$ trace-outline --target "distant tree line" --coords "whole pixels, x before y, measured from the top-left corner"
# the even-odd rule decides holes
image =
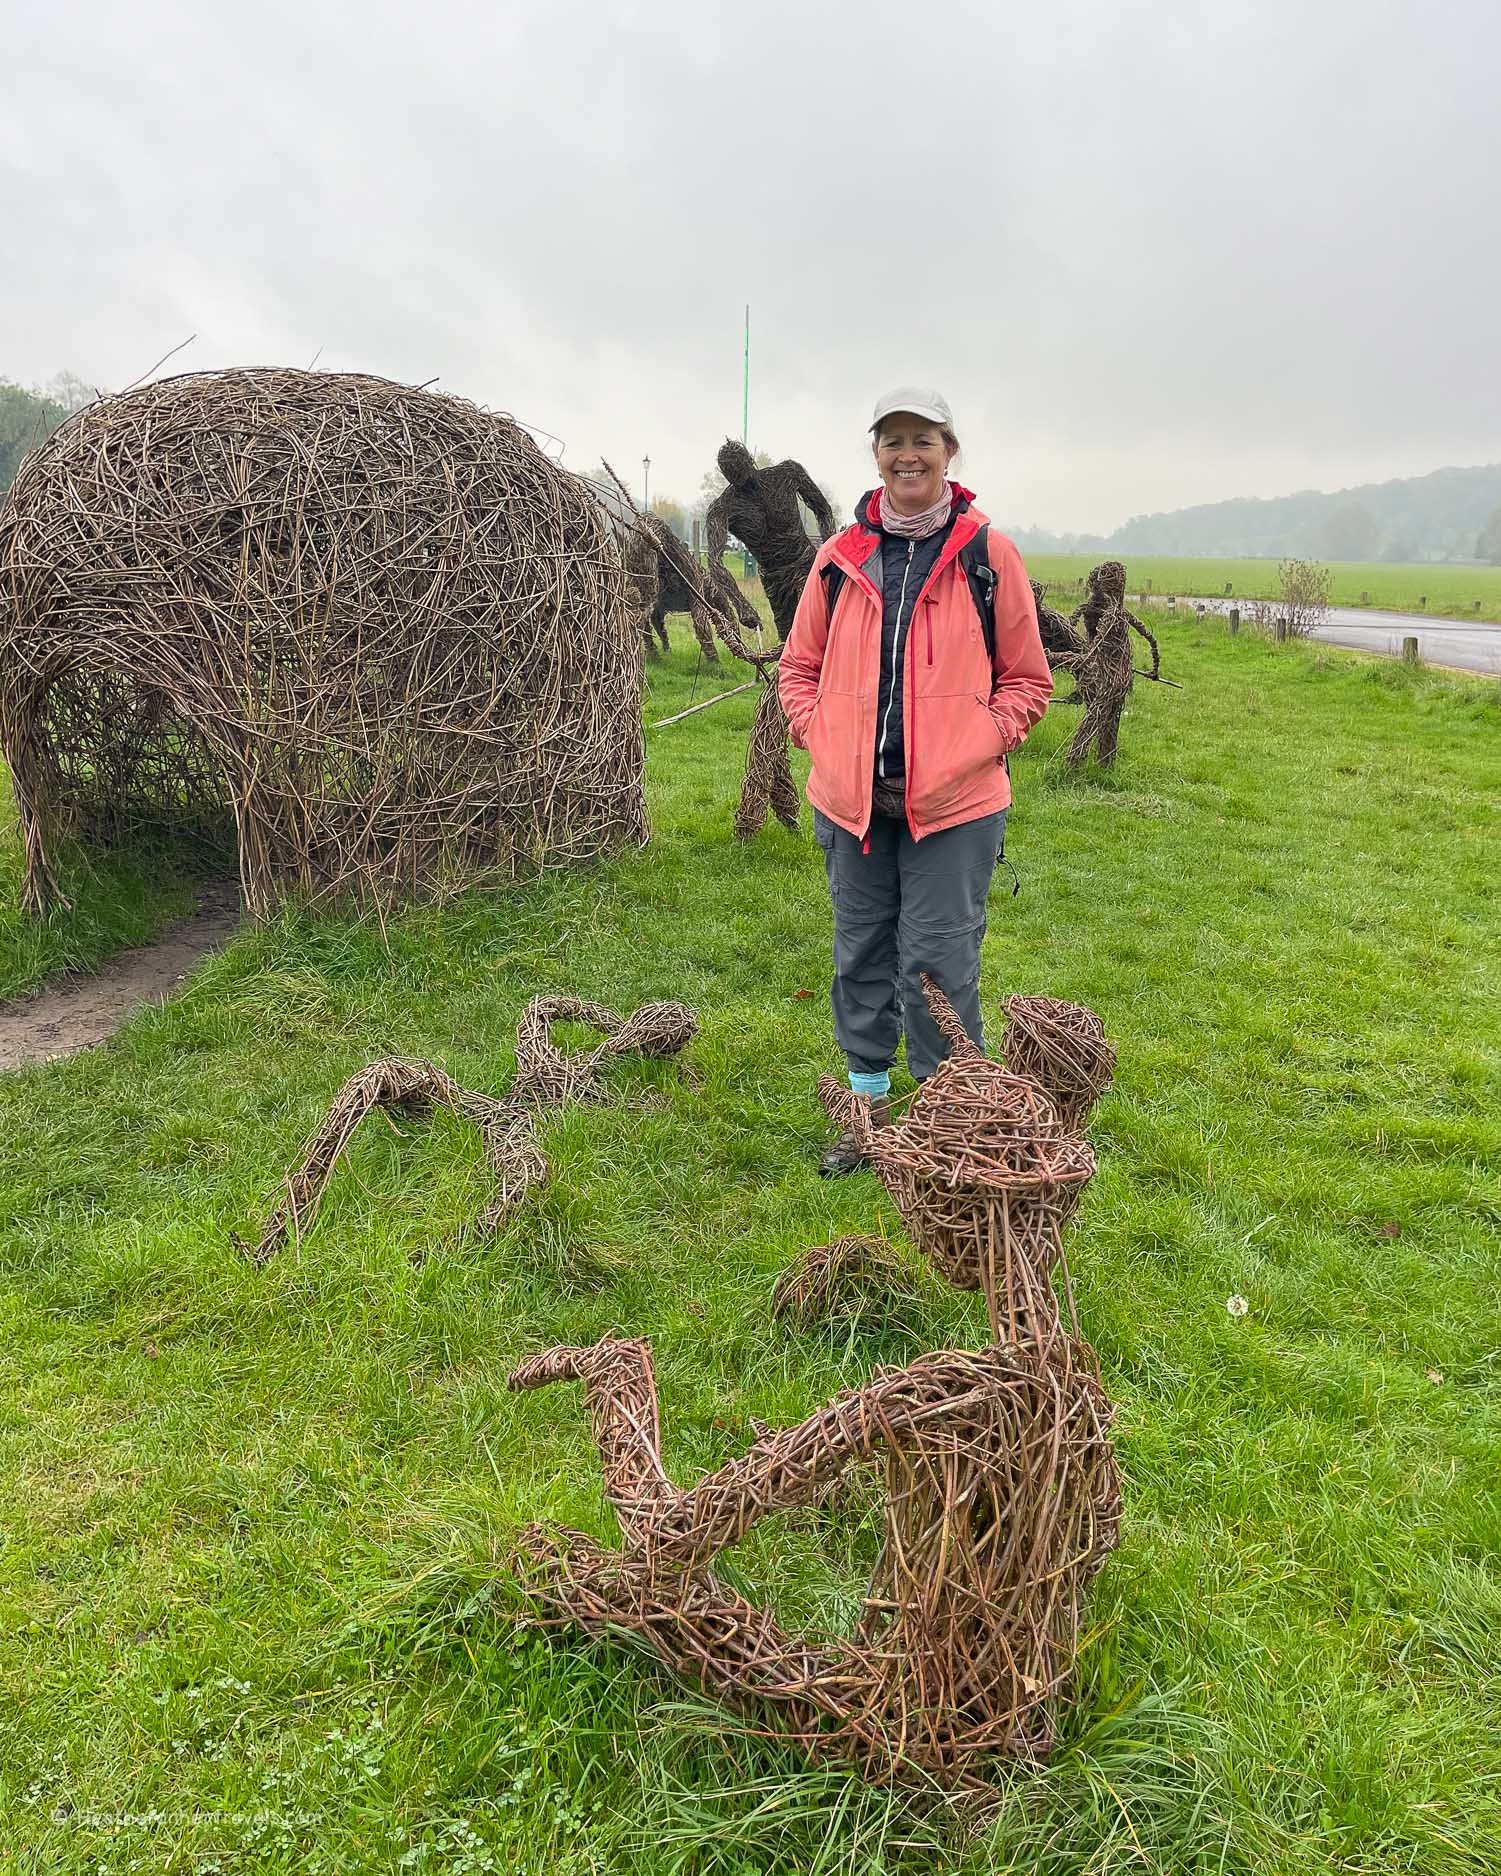
[[[1501,563],[1501,464],[1482,467],[1441,469],[1426,475],[1330,493],[1311,491],[1270,499],[1243,498],[1133,518],[1109,535],[1057,534],[1029,527],[1011,530],[1023,550],[1226,557],[1306,558],[1315,560],[1412,562],[1478,559]]]
[[[26,453],[59,426],[70,414],[92,400],[95,394],[87,384],[72,373],[60,373],[44,388],[34,386],[28,389],[0,377],[0,494],[9,488]]]

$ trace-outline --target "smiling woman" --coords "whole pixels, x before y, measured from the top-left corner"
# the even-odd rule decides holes
[[[991,877],[1002,846],[1010,789],[1006,758],[1045,711],[1052,689],[1030,585],[1016,547],[991,527],[969,491],[948,477],[959,444],[948,403],[936,390],[902,387],[878,399],[870,429],[880,485],[857,503],[855,524],[822,546],[779,665],[779,688],[794,740],[813,757],[808,789],[834,904],[833,1024],[855,1090],[873,1097],[879,1125],[903,1029],[908,1069],[921,1081],[948,1051],[928,1012],[919,979],[929,973],[958,1009],[968,1034],[980,1047],[979,956]],[[824,1156],[823,1171],[845,1173],[864,1162],[861,1146],[847,1134]]]
[[[948,508],[950,499],[946,477],[948,466],[960,450],[958,438],[948,423],[936,423],[907,412],[897,412],[884,419],[876,430],[875,460],[883,482],[883,505],[896,532],[923,533],[932,514]]]

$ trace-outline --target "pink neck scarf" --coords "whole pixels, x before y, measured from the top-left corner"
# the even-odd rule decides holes
[[[880,524],[883,530],[899,537],[918,540],[927,538],[944,526],[949,517],[953,502],[953,486],[946,483],[942,497],[931,508],[914,515],[902,515],[891,505],[889,493],[883,483],[880,494],[879,513]]]

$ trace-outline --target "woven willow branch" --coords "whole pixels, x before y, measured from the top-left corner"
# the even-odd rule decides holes
[[[1049,659],[1054,669],[1072,671],[1076,683],[1072,701],[1082,704],[1085,712],[1064,757],[1071,767],[1081,766],[1093,745],[1100,766],[1111,767],[1116,759],[1120,721],[1133,681],[1134,670],[1130,631],[1135,630],[1152,649],[1151,677],[1158,677],[1161,656],[1154,636],[1125,605],[1126,569],[1120,561],[1107,561],[1091,569],[1085,600],[1070,618],[1071,628],[1083,623],[1085,641],[1080,649]]]

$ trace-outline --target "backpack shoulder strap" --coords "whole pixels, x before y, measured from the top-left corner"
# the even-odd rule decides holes
[[[988,523],[979,526],[976,534],[960,552],[958,558],[963,568],[980,621],[989,659],[993,666],[996,646],[995,593],[998,580],[988,556]],[[1005,855],[1005,831],[1003,827],[998,860],[1007,866],[1013,877],[1013,896],[1021,891],[1020,880],[1015,868]],[[1009,758],[1003,757],[1003,762],[1009,776]]]
[[[832,623],[835,607],[847,577],[843,569],[830,561],[821,569],[820,576],[824,586],[827,620]]]
[[[989,659],[994,662],[996,640],[995,611],[995,593],[997,577],[988,557],[988,522],[980,526],[975,535],[960,552],[958,558],[963,568],[980,621]]]

